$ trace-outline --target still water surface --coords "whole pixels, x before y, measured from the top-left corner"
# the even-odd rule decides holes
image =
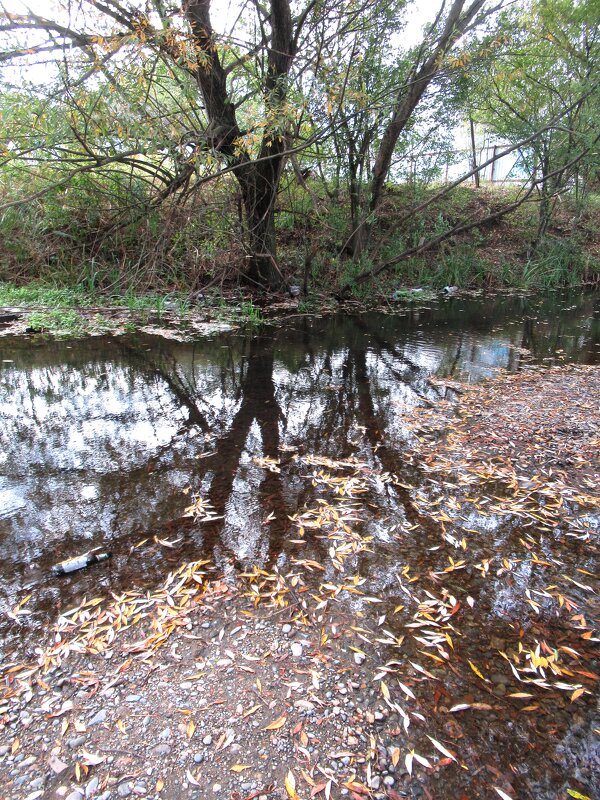
[[[320,493],[306,481],[295,454],[344,458],[352,455],[415,483],[414,470],[403,465],[411,407],[453,395],[443,381],[478,381],[501,369],[518,370],[525,365],[600,361],[600,298],[589,294],[553,294],[537,298],[514,296],[472,299],[452,298],[388,315],[372,313],[354,316],[299,317],[281,326],[222,334],[187,343],[143,336],[47,342],[26,337],[0,340],[0,611],[5,612],[32,590],[31,614],[20,627],[2,622],[6,650],[30,646],[30,634],[54,619],[58,611],[87,596],[155,583],[183,559],[212,558],[224,569],[253,564],[285,567],[290,555],[291,515],[313,501]],[[384,590],[388,564],[405,559],[387,533],[391,522],[415,522],[409,496],[382,486],[371,500],[372,516],[364,525],[379,547],[359,566]],[[96,547],[113,552],[113,560],[60,580],[50,574],[53,563]],[[183,518],[188,488],[209,500],[220,520],[208,526]],[[266,471],[252,460],[264,456],[281,459],[281,472]],[[311,557],[320,558],[319,543],[313,542]]]

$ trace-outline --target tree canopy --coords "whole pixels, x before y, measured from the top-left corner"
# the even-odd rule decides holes
[[[582,197],[596,178],[598,87],[598,0],[534,0],[517,8],[503,0],[443,1],[418,36],[406,36],[413,4],[396,0],[276,0],[230,4],[227,11],[209,0],[186,0],[171,4],[158,0],[70,0],[56,3],[49,12],[3,10],[0,19],[1,110],[4,129],[0,141],[0,209],[79,189],[92,196],[109,197],[111,213],[102,222],[104,232],[148,215],[155,207],[192,208],[199,197],[235,198],[239,219],[231,232],[240,242],[238,271],[252,286],[278,290],[289,278],[278,257],[275,212],[284,174],[291,174],[306,194],[308,212],[318,215],[321,196],[345,200],[338,256],[355,264],[354,276],[364,281],[414,252],[414,243],[375,265],[371,237],[389,181],[406,172],[408,160],[429,142],[449,141],[452,122],[468,115],[496,131],[506,144],[522,152],[531,179],[516,203],[536,197],[540,205],[540,221],[534,245],[542,240],[555,197],[575,183]],[[452,234],[445,231],[417,245],[421,250]],[[482,220],[464,219],[459,226],[482,224]],[[514,198],[499,212],[508,213],[514,206]]]

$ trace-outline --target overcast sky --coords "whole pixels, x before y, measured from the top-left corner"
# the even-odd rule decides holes
[[[66,23],[68,19],[68,3],[55,0],[0,0],[0,8],[9,12],[26,14],[28,10],[43,17],[58,19]],[[408,8],[408,23],[401,36],[406,47],[417,43],[420,39],[422,28],[425,23],[432,21],[439,5],[428,0],[415,0]],[[229,34],[243,4],[240,0],[214,0],[211,4],[211,20],[218,33]],[[23,63],[20,69],[4,68],[4,78],[14,86],[29,82],[36,84],[47,83],[49,76],[49,65],[32,64],[28,65]],[[73,7],[77,6],[77,2],[73,2]]]

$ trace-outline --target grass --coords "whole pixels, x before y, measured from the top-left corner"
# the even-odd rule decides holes
[[[81,286],[69,287],[60,287],[34,282],[24,286],[16,286],[10,282],[0,283],[0,306],[16,306],[20,307],[35,306],[53,306],[57,308],[67,308],[84,307],[96,304],[96,296],[88,293]]]
[[[350,283],[355,299],[374,305],[401,287],[441,288],[449,284],[462,288],[553,287],[600,280],[600,274],[591,254],[600,224],[600,195],[590,195],[576,238],[566,236],[572,228],[573,206],[567,196],[559,207],[546,247],[531,261],[525,257],[536,230],[536,205],[524,206],[497,224],[448,239],[440,248],[400,262],[394,271],[379,276],[377,286],[355,282],[362,269],[401,255],[404,251],[449,230],[466,217],[483,215],[512,199],[515,189],[459,187],[452,195],[415,214],[406,214],[414,204],[432,195],[434,187],[398,185],[388,187],[373,230],[369,254],[358,263],[339,255],[348,237],[348,202],[342,190],[338,201],[329,200],[316,180],[313,188],[324,204],[316,211],[309,196],[292,184],[282,192],[277,210],[278,254],[288,282],[303,285],[306,275],[311,293],[333,293],[343,284]],[[189,295],[208,285],[219,286],[226,296],[238,287],[244,257],[229,185],[222,184],[218,197],[206,207],[157,211],[151,225],[133,224],[91,254],[88,242],[94,230],[91,188],[69,197],[84,216],[67,216],[48,199],[49,209],[37,233],[35,214],[23,217],[7,214],[0,216],[0,282],[0,305],[59,308],[123,307],[133,315],[166,317],[177,313],[182,321],[191,314]],[[207,310],[220,308],[224,319],[260,324],[264,316],[252,301],[219,302],[217,289],[199,304]],[[15,258],[15,248],[23,250],[23,258]]]
[[[74,310],[66,309],[50,309],[31,312],[26,319],[28,327],[32,333],[45,333],[57,337],[75,337],[93,333],[96,334],[113,332],[118,325],[113,321],[98,314],[91,318],[86,317]]]

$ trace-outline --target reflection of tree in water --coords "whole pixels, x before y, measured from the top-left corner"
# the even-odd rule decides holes
[[[518,368],[524,347],[543,359],[553,346],[586,361],[598,361],[599,322],[590,299],[579,300],[573,310],[566,302],[553,313],[531,299],[520,301],[519,315],[506,311],[507,305],[467,304],[462,300],[437,308],[414,311],[401,318],[379,315],[298,321],[294,327],[262,329],[259,335],[230,334],[189,344],[140,337],[135,340],[81,342],[33,348],[25,341],[1,352],[18,364],[0,372],[6,411],[0,433],[5,460],[0,469],[0,492],[8,486],[25,504],[0,522],[7,535],[0,540],[0,555],[13,565],[13,582],[28,563],[42,563],[110,541],[116,555],[105,577],[113,590],[125,581],[150,581],[178,559],[199,557],[209,549],[260,565],[297,552],[286,540],[295,536],[288,515],[315,504],[324,491],[311,485],[307,463],[295,461],[286,447],[298,447],[300,452],[338,459],[354,454],[377,470],[393,472],[413,483],[402,462],[404,439],[400,409],[407,415],[415,403],[434,401],[440,390],[429,381],[431,374],[460,376],[465,364],[478,363],[484,349],[489,363]],[[387,485],[373,500],[364,529],[377,530],[376,520],[401,516],[433,535],[416,515],[405,490]],[[182,493],[186,483],[203,494],[226,523],[187,527],[180,515],[190,500]],[[172,551],[154,547],[127,558],[132,541],[155,535],[183,541]],[[326,563],[328,541],[312,537],[304,552]],[[281,459],[281,473],[270,472],[252,463],[253,455]],[[94,486],[97,496],[82,499],[81,485]],[[72,583],[88,591],[85,574]],[[240,546],[246,528],[251,546]],[[361,555],[361,567],[368,568],[369,555]],[[68,433],[87,431],[79,441]]]

